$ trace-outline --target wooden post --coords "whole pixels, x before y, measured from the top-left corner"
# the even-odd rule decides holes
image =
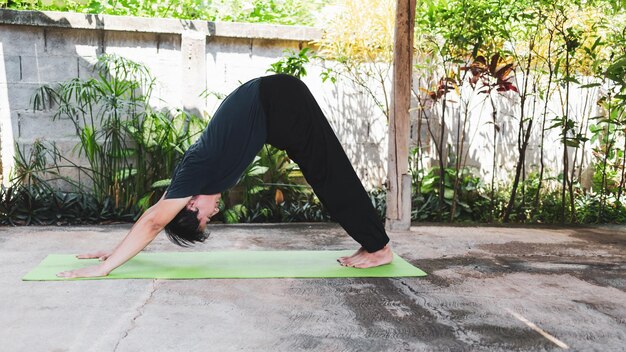
[[[410,229],[411,209],[411,178],[408,172],[409,138],[410,126],[409,112],[411,97],[413,46],[416,0],[397,0],[394,44],[393,73],[389,126],[388,172],[387,215],[386,228],[391,231],[404,231]]]

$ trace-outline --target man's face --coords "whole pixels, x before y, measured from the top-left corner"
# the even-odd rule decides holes
[[[216,194],[212,195],[197,195],[192,197],[187,204],[187,209],[195,211],[197,208],[198,212],[197,216],[199,221],[199,227],[201,231],[204,231],[208,222],[209,222],[210,218],[219,212],[219,201],[221,197],[221,194]]]

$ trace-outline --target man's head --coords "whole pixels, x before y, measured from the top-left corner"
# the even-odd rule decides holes
[[[165,231],[169,239],[174,243],[180,246],[187,247],[197,242],[203,242],[208,236],[205,232],[206,226],[211,217],[219,212],[219,206],[220,194],[212,195],[197,195],[192,197],[187,204],[165,227]]]

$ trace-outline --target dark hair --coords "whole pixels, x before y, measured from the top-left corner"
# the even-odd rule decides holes
[[[189,247],[196,242],[203,242],[209,235],[199,229],[200,222],[197,218],[198,210],[192,211],[184,207],[165,227],[165,231],[171,242],[182,247]]]

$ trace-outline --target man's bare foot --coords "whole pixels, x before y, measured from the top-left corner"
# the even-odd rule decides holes
[[[364,247],[360,247],[359,249],[350,256],[344,256],[337,259],[337,261],[343,265],[344,261],[349,258],[352,258],[363,252],[367,252],[366,251]]]
[[[356,253],[349,257],[343,257],[338,259],[340,261],[341,265],[346,266],[358,268],[366,268],[378,266],[390,263],[393,258],[393,254],[389,245],[387,245],[376,252],[370,253],[363,248],[359,249]],[[343,261],[340,260],[344,258]]]

